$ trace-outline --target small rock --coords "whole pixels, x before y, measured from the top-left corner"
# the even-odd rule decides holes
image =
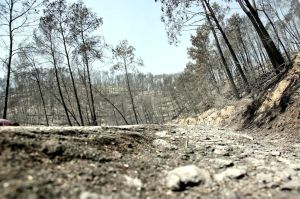
[[[119,152],[117,151],[113,151],[112,154],[115,158],[119,159],[122,158],[123,155]]]
[[[222,194],[221,199],[240,199],[239,195],[233,191],[231,190],[225,189],[220,193]]]
[[[280,156],[281,154],[281,152],[279,151],[271,151],[271,155],[274,156]]]
[[[168,173],[166,177],[166,183],[167,187],[174,191],[180,191],[184,190],[189,186],[193,186],[197,185],[201,183],[210,183],[211,179],[209,172],[205,170],[201,169],[194,165],[186,165],[188,166],[184,166],[176,168]]]
[[[33,176],[29,175],[28,174],[27,178],[30,182],[31,181],[33,180]]]
[[[185,153],[188,154],[194,154],[194,152],[193,148],[188,147],[188,148],[185,149]]]
[[[140,189],[144,186],[143,185],[140,179],[136,178],[133,178],[129,176],[125,175],[124,174],[125,181],[126,179],[126,184],[130,187],[136,187],[137,189],[138,190],[142,190]]]
[[[166,134],[168,134],[168,131],[159,131],[154,134],[158,137],[163,137],[161,138],[166,137],[170,137]]]
[[[96,193],[88,192],[89,191],[85,191],[81,193],[79,198],[82,199],[102,199],[102,196]]]
[[[157,157],[161,158],[166,159],[170,158],[170,155],[167,153],[166,153],[160,152],[162,153],[158,153],[157,156]]]
[[[217,147],[219,148],[215,148],[214,151],[215,154],[225,156],[229,156],[229,149],[226,147]]]
[[[170,133],[175,134],[176,132],[176,130],[171,130]]]
[[[218,174],[217,174],[214,176],[215,180],[220,181],[222,181],[227,178],[234,179],[238,179],[242,178],[247,174],[246,170],[242,169],[232,168],[228,168],[228,169]]]
[[[284,163],[288,165],[291,165],[291,160],[289,159],[284,158],[280,157],[277,157],[277,161]]]
[[[167,187],[174,191],[178,191],[185,188],[186,187],[182,187],[182,184],[181,179],[178,175],[168,174],[168,175],[166,179],[166,183]]]
[[[285,169],[281,171],[276,172],[276,176],[279,177],[280,180],[283,181],[287,181],[291,179],[293,175],[294,177],[297,173],[296,171],[290,168],[286,168],[288,169]]]
[[[205,140],[211,140],[211,138],[206,136],[204,139]]]
[[[248,163],[249,161],[249,164],[256,166],[256,167],[265,165],[265,161],[263,159],[259,159],[251,157],[247,157],[246,160]]]
[[[295,170],[295,171],[299,171],[300,169],[300,164],[294,164],[290,166],[292,167],[291,168]]]
[[[213,182],[212,177],[211,179],[211,175],[208,170],[202,169],[201,170],[201,174],[202,176],[205,180],[205,185],[210,186]]]
[[[270,183],[273,181],[273,174],[269,173],[268,174],[264,173],[259,173],[259,175],[258,173],[256,177],[258,181],[258,182],[263,183],[265,184]]]
[[[250,155],[247,153],[240,153],[242,154],[238,154],[237,157],[236,155],[237,159],[241,160],[248,157]]]
[[[281,185],[279,181],[272,181],[274,182],[269,182],[271,183],[267,184],[267,187],[274,189],[278,188],[279,186],[280,188],[280,184]]]
[[[290,191],[295,190],[300,192],[300,180],[298,179],[294,179],[296,180],[292,180],[288,182],[287,182],[281,186],[281,190],[286,191]]]
[[[152,144],[155,148],[156,147],[161,150],[176,150],[177,148],[178,147],[174,145],[169,143],[166,141],[162,139],[157,139],[153,141]]]
[[[185,154],[181,155],[181,160],[189,160],[190,156],[188,154]]]
[[[218,159],[217,158],[214,162],[214,167],[217,168],[222,168],[234,166],[234,164],[232,160]]]

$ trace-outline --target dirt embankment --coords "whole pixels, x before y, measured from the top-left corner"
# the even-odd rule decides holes
[[[285,130],[296,130],[300,128],[300,52],[294,59],[292,65],[287,67],[280,73],[267,80],[262,85],[261,92],[257,93],[252,93],[252,96],[249,96],[238,101],[234,104],[220,109],[211,109],[197,116],[174,120],[174,123],[189,125],[190,124],[197,124],[218,127],[227,127],[229,126],[237,128],[251,128],[270,129],[282,131]]]
[[[180,118],[176,120],[175,119],[172,123],[183,125],[199,125],[218,128],[229,127],[235,127],[235,125],[241,126],[239,124],[241,118],[240,114],[244,112],[247,108],[247,107],[253,100],[249,98],[245,98],[238,101],[233,105],[230,105],[225,107],[221,109],[214,108],[210,109],[199,115],[185,118]]]

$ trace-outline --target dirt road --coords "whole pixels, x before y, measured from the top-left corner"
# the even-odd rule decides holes
[[[206,128],[199,126],[154,126],[102,127],[13,127],[0,127],[0,198],[68,198],[91,199],[152,198],[216,198],[227,199],[250,198],[300,198],[300,139],[285,139],[279,134],[268,134],[248,133],[228,130]]]

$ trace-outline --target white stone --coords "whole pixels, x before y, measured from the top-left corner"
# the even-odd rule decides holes
[[[214,175],[215,180],[218,181],[222,181],[226,179],[227,178],[233,179],[237,179],[242,177],[247,174],[246,170],[242,169],[233,168],[229,168],[224,171],[218,174]]]
[[[180,185],[181,180],[180,176],[171,174],[167,174],[169,175],[166,178],[166,186],[172,190],[180,190],[181,188],[181,183]]]
[[[155,148],[156,147],[161,150],[168,150],[166,149],[172,150],[176,150],[177,148],[175,145],[171,144],[166,141],[162,139],[157,139],[153,141],[152,144]]]
[[[292,163],[290,159],[283,158],[281,157],[277,157],[277,160],[280,162],[284,163],[288,165],[291,165]]]
[[[240,196],[239,198],[238,194],[231,190],[225,189],[221,192],[222,196],[221,194],[221,199],[240,199]]]
[[[196,185],[202,183],[210,183],[211,180],[208,171],[201,169],[194,165],[186,165],[188,166],[183,166],[176,168],[168,173],[166,177],[166,183],[167,187],[174,191],[184,190],[187,186],[192,185]]]
[[[256,177],[258,181],[258,182],[263,183],[271,183],[273,180],[273,174],[271,173],[259,173],[259,175],[258,173]]]
[[[215,160],[214,161],[214,166],[217,168],[221,168],[233,166],[234,164],[232,160],[221,159],[217,159]]]
[[[257,166],[261,166],[265,165],[265,161],[263,159],[259,159],[251,157],[247,157],[246,160],[248,162],[253,165],[259,167]]]
[[[287,169],[281,170],[276,172],[275,175],[279,177],[282,181],[286,181],[288,180],[293,176],[297,175],[297,171],[294,170],[290,168],[285,168]]]
[[[143,186],[143,184],[140,179],[136,178],[133,178],[129,176],[125,175],[124,174],[125,181],[126,179],[126,184],[131,187],[135,187],[139,190],[141,190],[141,189]]]
[[[295,170],[295,171],[299,171],[300,169],[300,164],[294,164],[290,166],[292,167],[291,168]]]
[[[99,195],[99,194],[86,191],[85,191],[81,193],[79,198],[82,199],[102,199],[101,195]]]
[[[297,180],[293,180],[286,183],[281,186],[281,189],[284,190],[295,190],[300,191],[300,181],[298,178]]]
[[[229,155],[229,151],[228,147],[220,146],[219,146],[214,149],[214,153],[218,155],[227,156]]]
[[[279,151],[271,151],[271,155],[274,156],[280,156],[281,154],[281,152]]]
[[[167,136],[168,132],[169,131],[164,130],[166,131],[159,131],[154,134],[158,137],[164,138],[162,137],[170,137],[168,134]]]

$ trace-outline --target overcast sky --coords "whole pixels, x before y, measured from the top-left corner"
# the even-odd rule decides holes
[[[188,59],[187,58],[187,49],[190,45],[190,38],[189,34],[185,34],[181,39],[181,43],[177,47],[173,45],[169,45],[164,24],[160,21],[161,13],[161,8],[159,3],[155,3],[154,0],[83,0],[86,6],[103,18],[104,23],[102,28],[101,33],[105,38],[106,42],[115,46],[120,40],[127,39],[130,45],[134,46],[136,49],[136,55],[141,57],[144,61],[145,65],[141,71],[146,72],[150,72],[155,74],[168,73],[175,73],[183,71]],[[73,0],[67,0],[70,2],[77,2]]]

